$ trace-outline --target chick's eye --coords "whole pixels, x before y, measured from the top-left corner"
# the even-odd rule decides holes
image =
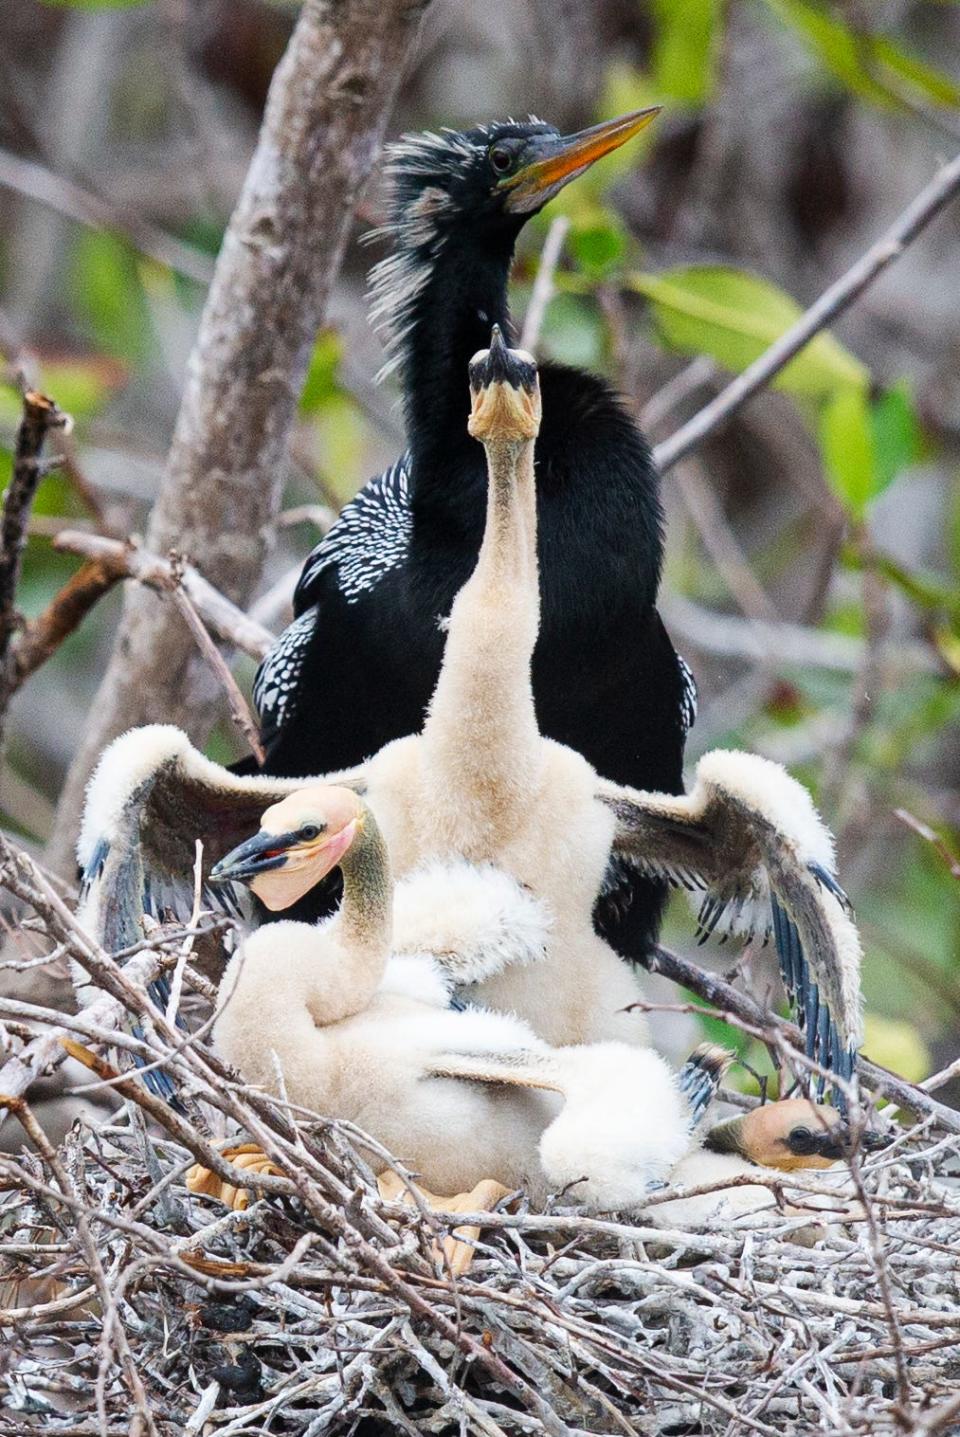
[[[489,153],[490,164],[496,173],[505,174],[511,167],[513,163],[513,154],[503,146],[494,146]]]
[[[814,1150],[814,1137],[810,1130],[804,1127],[797,1127],[789,1132],[788,1143],[790,1150],[797,1154],[808,1154]]]
[[[299,835],[302,840],[308,841],[312,841],[319,837],[321,830],[318,825],[309,823],[302,826],[299,831]]]

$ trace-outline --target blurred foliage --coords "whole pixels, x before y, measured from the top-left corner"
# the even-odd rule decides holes
[[[756,359],[800,317],[802,308],[770,282],[748,273],[718,266],[676,269],[653,276],[637,272],[627,277],[628,286],[650,299],[658,335],[667,346],[689,355],[708,354],[729,371],[740,372]],[[867,369],[826,332],[821,332],[775,378],[773,387],[820,399],[851,388],[864,389],[869,378]]]
[[[819,491],[801,507],[781,471],[766,476],[766,493],[734,494],[740,508],[730,525],[757,581],[777,597],[783,616],[819,632],[863,641],[889,621],[931,656],[926,671],[897,673],[851,726],[863,674],[780,665],[752,704],[738,704],[740,689],[758,677],[704,658],[705,688],[721,709],[731,694],[729,729],[715,721],[709,738],[782,755],[812,787],[839,831],[866,937],[865,985],[871,1014],[867,1046],[873,1058],[916,1077],[928,1070],[945,1035],[960,1032],[960,889],[939,854],[888,816],[899,805],[933,822],[954,843],[960,776],[954,732],[960,713],[960,490],[948,426],[933,421],[909,358],[921,347],[905,316],[903,344],[861,341],[865,330],[821,334],[777,376],[778,398],[820,459]],[[664,118],[565,189],[521,236],[514,298],[522,312],[551,219],[563,213],[571,224],[540,340],[544,355],[605,372],[639,404],[704,354],[727,376],[741,372],[793,324],[813,295],[835,277],[814,249],[806,270],[779,255],[738,250],[720,230],[700,244],[669,238],[671,186],[655,187],[658,168],[695,170],[716,107],[752,107],[754,90],[789,82],[813,105],[825,98],[873,125],[896,125],[904,141],[932,133],[934,154],[942,150],[944,126],[960,132],[960,83],[943,68],[952,58],[928,45],[924,14],[938,5],[855,5],[824,0],[626,0],[594,93],[598,119],[660,102]],[[50,277],[57,297],[31,341],[31,377],[75,417],[79,462],[94,469],[106,452],[117,466],[138,461],[149,470],[140,490],[119,491],[133,529],[141,529],[176,410],[177,390],[202,303],[202,289],[143,256],[122,235],[71,224]],[[323,330],[309,359],[286,502],[344,502],[388,457],[396,441],[396,414],[356,379],[368,356],[350,354],[347,325]],[[217,250],[228,213],[200,162],[165,212],[162,180],[143,200],[143,214],[207,254]],[[876,520],[884,505],[907,495],[929,470],[949,487],[939,544],[913,557],[885,552]],[[678,505],[666,586],[715,609],[738,612],[727,577]],[[53,662],[67,693],[93,693],[109,630],[98,617]],[[748,95],[729,93],[743,76],[730,62],[745,17],[777,41],[790,61],[782,76],[748,72]],[[35,613],[76,565],[36,535],[29,542],[21,602]],[[40,485],[36,515],[92,518],[66,477],[54,473]],[[800,599],[791,581],[826,529],[836,533],[818,594]],[[31,743],[27,720],[12,742],[11,761],[52,796],[51,766]],[[871,209],[871,234],[889,217],[895,187],[873,190],[869,174],[851,185],[847,204]],[[703,455],[720,506],[731,504],[743,435],[727,454]],[[182,93],[167,101],[159,61],[155,73],[126,76],[126,106],[149,77],[151,101],[197,124]],[[12,383],[0,387],[0,477],[7,477],[20,397]],[[159,7],[132,0],[45,0],[48,11],[137,8],[157,14],[155,36],[166,35]],[[803,184],[816,188],[835,164],[823,124],[803,160],[821,164]],[[251,62],[254,4],[237,17],[235,67]],[[15,234],[0,222],[0,274],[15,268]],[[196,135],[164,157],[171,170],[194,166]],[[235,738],[225,725],[209,748],[221,760],[236,755]],[[287,541],[286,563],[315,540],[298,528]],[[253,122],[228,132],[234,151],[246,153]],[[689,913],[671,919],[670,941],[688,942]],[[144,139],[139,119],[123,143],[136,154]],[[704,1019],[709,1034],[729,1044],[731,1030]],[[745,1040],[746,1059],[765,1070],[765,1056]],[[422,120],[435,128],[460,117],[430,112]],[[41,832],[38,820],[9,813],[7,821]],[[285,0],[270,15],[271,24],[291,23]],[[485,103],[470,93],[464,107],[479,118]],[[357,307],[358,273],[346,300]],[[272,31],[261,48],[276,53]]]
[[[841,19],[842,9],[805,0],[763,0],[774,14],[798,33],[829,72],[853,93],[874,104],[894,108],[900,105],[923,102],[955,109],[960,103],[960,86],[947,75],[910,53],[884,34],[853,26]]]
[[[653,0],[652,8],[655,25],[655,39],[651,59],[654,83],[659,94],[665,100],[694,105],[704,103],[713,89],[716,51],[722,15],[721,0],[690,0],[678,5],[674,0]]]

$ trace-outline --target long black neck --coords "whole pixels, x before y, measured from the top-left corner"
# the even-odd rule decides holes
[[[450,235],[431,264],[430,275],[414,303],[400,361],[408,441],[413,459],[414,493],[417,504],[438,498],[448,503],[456,492],[458,480],[475,471],[480,497],[484,494],[485,473],[482,450],[466,433],[470,406],[467,364],[475,352],[489,346],[492,324],[497,323],[508,333],[507,286],[515,236],[500,236],[492,243],[488,234],[481,243],[472,244]],[[464,466],[460,457],[466,452],[474,462]]]

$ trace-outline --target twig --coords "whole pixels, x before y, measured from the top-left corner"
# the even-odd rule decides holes
[[[730,593],[748,619],[773,625],[779,622],[776,606],[755,576],[713,490],[696,460],[689,460],[677,468],[673,480],[696,527],[703,545]]]
[[[108,230],[125,238],[134,248],[165,266],[205,286],[212,281],[214,261],[201,251],[168,234],[139,216],[120,209],[102,197],[51,171],[36,161],[24,159],[0,148],[0,185],[49,207],[83,225],[99,230]]]
[[[704,653],[756,663],[772,663],[781,668],[788,666],[820,668],[841,673],[856,673],[862,664],[865,647],[863,640],[849,635],[825,632],[787,622],[769,623],[718,612],[675,594],[662,597],[660,608],[671,630],[679,634],[684,644]],[[898,643],[889,656],[905,672],[943,673],[942,665],[933,651],[925,644]]]
[[[178,578],[184,593],[204,621],[221,638],[255,659],[262,659],[274,642],[274,635],[261,624],[244,613],[212,585],[190,564],[182,563],[175,569],[172,563],[130,541],[125,542],[78,530],[64,530],[55,538],[53,546],[57,551],[74,553],[104,564],[119,577],[130,577],[162,594],[170,593],[176,586]]]
[[[960,860],[951,850],[943,838],[929,825],[905,809],[899,808],[894,810],[894,816],[902,823],[934,848],[952,877],[960,879]]]
[[[54,654],[67,637],[74,632],[93,607],[115,584],[121,576],[119,571],[100,561],[90,560],[83,564],[58,592],[39,616],[25,624],[13,645],[13,659],[9,690],[11,695],[43,664]]]
[[[48,433],[53,429],[68,430],[73,421],[59,410],[53,399],[29,389],[23,396],[23,413],[16,437],[12,478],[4,499],[0,528],[0,734],[13,686],[10,657],[11,641],[17,622],[15,604],[30,511],[43,468],[41,454]]]
[[[555,291],[555,274],[570,223],[566,216],[558,215],[552,221],[543,246],[538,268],[523,323],[519,346],[531,352],[536,351],[546,309]]]
[[[171,591],[171,597],[187,624],[207,662],[216,676],[225,693],[232,719],[246,739],[261,768],[267,758],[260,740],[258,728],[241,690],[222,655],[210,636],[198,612],[181,585],[177,584]]]
[[[644,402],[639,415],[641,427],[648,433],[654,430],[687,399],[699,389],[713,380],[717,374],[717,363],[708,356],[698,356],[664,384]]]
[[[654,448],[654,459],[663,473],[734,415],[752,396],[767,385],[806,344],[846,310],[907,247],[960,190],[960,155],[947,163],[874,245],[803,314],[782,336],[671,437]]]
[[[715,1008],[728,1011],[751,1027],[777,1029],[791,1046],[801,1049],[803,1041],[799,1028],[766,1011],[754,1000],[719,977],[673,951],[658,944],[648,961],[650,969],[687,988]],[[858,1072],[865,1081],[901,1106],[931,1118],[944,1130],[960,1134],[960,1113],[932,1099],[920,1088],[876,1065],[861,1055],[858,1060]]]

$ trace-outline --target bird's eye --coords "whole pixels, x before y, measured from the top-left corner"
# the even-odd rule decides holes
[[[815,1136],[808,1128],[800,1126],[791,1130],[787,1140],[790,1150],[797,1155],[807,1155],[813,1152],[816,1146]]]
[[[312,841],[319,837],[321,830],[319,826],[311,823],[302,825],[299,831],[299,836],[301,840],[308,841]]]
[[[512,167],[514,155],[503,146],[493,146],[489,153],[490,164],[496,173],[503,175]]]

